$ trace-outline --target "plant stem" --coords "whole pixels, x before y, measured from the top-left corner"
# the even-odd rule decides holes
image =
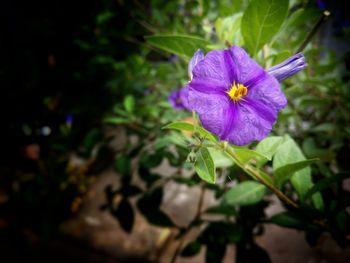
[[[237,165],[247,173],[255,179],[264,185],[277,195],[277,197],[286,204],[294,208],[298,208],[298,205],[291,199],[269,182],[268,182],[260,175],[259,170],[256,169],[249,165],[245,164],[239,159],[237,155],[232,148],[223,146],[223,149],[227,154],[231,156]]]
[[[308,44],[319,29],[321,26],[326,20],[330,15],[331,14],[329,11],[325,10],[322,15],[313,27],[311,31],[308,34],[298,49],[296,53],[302,52],[307,45]]]

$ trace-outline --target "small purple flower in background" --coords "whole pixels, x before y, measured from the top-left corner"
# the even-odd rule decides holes
[[[281,63],[274,66],[268,69],[267,72],[271,75],[272,75],[279,81],[281,81],[289,77],[306,68],[308,66],[305,62],[305,58],[302,53],[297,53],[291,57]]]
[[[188,102],[188,84],[180,89],[171,92],[168,98],[169,103],[171,104],[173,108],[177,109],[181,109],[190,110]],[[200,61],[205,58],[204,57],[202,50],[198,49],[193,56],[190,61],[188,65],[188,75],[190,80],[192,80],[193,74],[192,76],[192,72],[194,68],[198,63]]]
[[[189,87],[185,86],[184,87],[178,90],[172,91],[168,97],[168,100],[172,107],[176,109],[184,109],[189,110],[188,99],[188,88]]]
[[[198,49],[194,54],[189,63],[188,68],[188,75],[190,80],[192,80],[193,76],[193,72],[192,74],[194,68],[198,63],[199,62],[204,59],[204,54],[202,50],[200,49]]]
[[[298,71],[291,64],[295,59],[288,60],[272,68],[271,73],[267,72],[259,65],[240,47],[234,46],[223,51],[215,50],[208,53],[193,69],[193,80],[188,84],[189,88],[188,97],[189,107],[197,112],[204,128],[219,136],[221,140],[226,140],[236,145],[244,145],[256,140],[261,140],[267,136],[276,120],[278,112],[287,105],[287,101],[284,95],[281,91],[278,79],[283,79],[290,76]]]
[[[67,127],[71,128],[73,123],[74,117],[73,115],[69,114],[70,115],[66,115],[65,122]]]

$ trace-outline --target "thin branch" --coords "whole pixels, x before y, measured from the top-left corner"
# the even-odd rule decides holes
[[[300,46],[297,51],[297,53],[302,52],[313,37],[317,32],[321,26],[327,19],[331,14],[328,10],[324,11],[322,15],[313,27],[311,31],[308,34]]]

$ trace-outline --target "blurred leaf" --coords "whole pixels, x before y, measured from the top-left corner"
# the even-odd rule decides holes
[[[324,178],[320,180],[309,190],[305,196],[305,199],[307,199],[314,194],[318,192],[320,192],[326,189],[332,185],[332,184],[340,182],[345,179],[348,178],[350,178],[350,174],[349,172],[347,173],[340,173],[327,178]]]
[[[219,15],[223,17],[226,16],[230,16],[236,13],[237,12],[239,12],[244,9],[246,5],[246,1],[240,1],[224,0],[220,0],[218,1],[219,9]]]
[[[145,217],[149,223],[159,226],[166,227],[172,227],[175,225],[174,224],[167,214],[165,214],[161,209],[160,211],[160,206],[162,201],[163,193],[163,189],[161,188],[156,188],[151,192],[147,193],[143,196],[137,201],[137,206],[139,210]]]
[[[189,178],[179,176],[171,178],[177,183],[181,184],[185,184],[189,186],[193,186],[199,183],[199,180],[201,180],[197,177],[193,178],[194,177]],[[198,180],[196,180],[197,178],[198,178]]]
[[[127,112],[132,113],[134,110],[135,104],[135,100],[133,96],[131,95],[127,95],[124,99],[124,107]]]
[[[331,123],[325,123],[321,124],[317,126],[312,128],[311,131],[316,132],[322,132],[331,133],[335,131],[338,127],[335,124]]]
[[[142,165],[140,165],[138,171],[138,173],[141,179],[146,182],[148,187],[152,185],[154,183],[161,178],[161,176],[156,174],[151,173],[149,169],[150,168],[145,167]]]
[[[114,17],[115,14],[113,12],[109,11],[104,11],[106,12],[99,13],[96,17],[96,24],[99,25],[100,25],[110,20]]]
[[[231,44],[232,45],[233,44],[241,46],[243,45],[243,39],[241,33],[241,22],[243,14],[239,13],[232,16],[223,18],[219,17],[216,21],[215,23],[215,27],[217,34],[219,38],[223,43],[227,42]]]
[[[276,185],[279,187],[281,187],[284,182],[290,179],[291,176],[296,172],[309,166],[313,163],[319,160],[317,159],[308,159],[310,160],[306,160],[293,163],[290,163],[286,165],[282,166],[275,170],[273,174],[275,179]]]
[[[163,127],[163,129],[172,129],[184,131],[194,132],[195,128],[193,124],[185,122],[173,122]],[[198,126],[197,128],[196,126],[196,131],[203,137],[211,141],[216,142],[217,140],[214,135],[213,135],[208,131],[202,127]]]
[[[140,162],[141,165],[148,168],[152,168],[156,167],[160,165],[164,157],[162,152],[160,151],[159,151],[152,154],[144,153],[145,154],[141,157]]]
[[[212,243],[214,244],[207,245],[207,248],[205,254],[205,262],[207,263],[211,263],[222,262],[222,260],[224,257],[226,250],[226,245],[221,243]]]
[[[334,159],[335,158],[335,154],[332,150],[332,149],[327,148],[327,149],[318,148],[316,145],[315,140],[313,137],[308,137],[310,138],[307,138],[303,141],[302,148],[305,154],[310,158],[318,158],[323,161],[326,162],[328,162]]]
[[[120,156],[116,158],[114,162],[114,168],[116,171],[122,175],[126,176],[130,175],[131,167],[131,160],[126,156]]]
[[[128,119],[119,117],[107,117],[103,119],[103,123],[104,122],[108,124],[116,124],[129,123],[130,121]]]
[[[207,148],[202,147],[197,151],[196,155],[197,159],[194,166],[197,173],[200,178],[207,182],[211,183],[215,183],[216,179],[216,176],[215,165],[211,156]]]
[[[249,205],[257,203],[262,200],[266,193],[266,187],[263,185],[257,182],[253,181],[245,181],[233,187],[223,195],[223,204],[228,205],[236,205],[240,206]]]
[[[237,213],[233,208],[232,206],[226,206],[221,204],[221,205],[209,207],[206,211],[205,209],[205,213],[210,214],[219,214],[227,216],[236,216],[237,214]]]
[[[279,146],[283,143],[284,140],[283,137],[277,136],[270,136],[260,141],[256,147],[256,151],[262,154],[268,158],[268,160],[271,160],[273,156],[277,151]]]
[[[101,133],[98,129],[93,129],[89,131],[85,137],[82,144],[83,144],[86,156],[87,154],[88,156],[91,152],[93,148],[99,141],[103,139],[103,137]]]
[[[193,55],[198,49],[202,49],[203,51],[207,51],[207,45],[210,43],[203,39],[196,36],[184,35],[173,35],[161,35],[145,36],[146,41],[150,44],[160,49],[165,51],[185,58],[190,59]]]
[[[132,197],[141,193],[142,193],[142,189],[136,186],[132,185],[124,185],[122,189],[121,190],[121,194],[124,196],[128,197]]]
[[[242,34],[246,45],[251,55],[255,56],[259,50],[263,47],[264,44],[268,43],[279,30],[287,14],[289,2],[288,0],[252,0],[247,8],[244,13],[242,21]]]
[[[240,240],[241,240],[243,232],[241,227],[237,225],[232,223],[222,222],[211,222],[205,229],[201,234],[198,239],[202,244],[207,244],[205,245],[210,246],[214,244],[222,244],[226,246],[229,243],[236,243]]]
[[[277,214],[270,218],[269,222],[285,227],[303,230],[315,230],[317,229],[316,225],[315,225],[308,223],[306,218],[302,217],[299,215],[287,211]]]
[[[190,257],[195,255],[198,254],[201,248],[201,245],[199,241],[195,240],[187,244],[182,251],[181,256],[186,257]]]
[[[132,207],[127,198],[123,198],[118,207],[116,210],[112,211],[112,213],[118,220],[120,224],[120,225],[126,232],[131,233],[134,223],[134,212]]]

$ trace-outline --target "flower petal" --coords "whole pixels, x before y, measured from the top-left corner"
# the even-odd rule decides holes
[[[266,71],[250,57],[245,51],[245,50],[237,46],[233,46],[229,49],[229,53],[230,52],[234,62],[234,66],[236,67],[236,82],[240,84],[242,84],[248,87],[248,89],[250,85],[250,81],[257,78]]]
[[[275,77],[278,81],[281,81],[297,73],[307,67],[307,65],[305,62],[305,58],[302,53],[297,53],[291,57],[281,63],[274,66],[269,69],[268,68],[268,73]]]
[[[263,104],[258,101],[251,100],[248,100],[237,103],[232,103],[229,105],[228,112],[226,115],[224,123],[226,124],[225,131],[220,137],[222,140],[226,140],[235,145],[244,145],[256,140],[261,140],[267,136],[270,132],[275,121],[277,117],[277,111],[274,110]]]
[[[287,103],[287,100],[280,88],[280,86],[277,80],[266,72],[262,72],[259,76],[254,79],[250,81],[250,85],[248,88],[247,96],[245,97],[255,100],[259,101],[267,106],[276,109],[274,110],[279,110],[285,107]]]
[[[222,133],[224,126],[224,118],[226,105],[230,104],[228,96],[224,95],[216,94],[209,94],[200,92],[190,87],[188,99],[192,109],[196,111],[200,118],[202,125],[211,132],[218,135]]]
[[[214,81],[227,89],[232,86],[231,77],[227,73],[228,71],[226,67],[230,62],[226,60],[223,51],[214,50],[209,52],[205,57],[205,58],[198,63],[193,70],[193,79],[207,81]]]
[[[214,81],[207,81],[194,79],[194,80],[189,83],[188,86],[196,90],[196,91],[208,94],[214,94],[223,95],[227,94],[225,92],[226,89],[223,85],[222,87],[222,83]]]
[[[204,58],[204,54],[202,50],[200,49],[198,49],[194,54],[190,61],[188,65],[188,73],[189,79],[192,79],[193,75],[192,76],[192,72],[194,68],[198,63],[200,61]]]

